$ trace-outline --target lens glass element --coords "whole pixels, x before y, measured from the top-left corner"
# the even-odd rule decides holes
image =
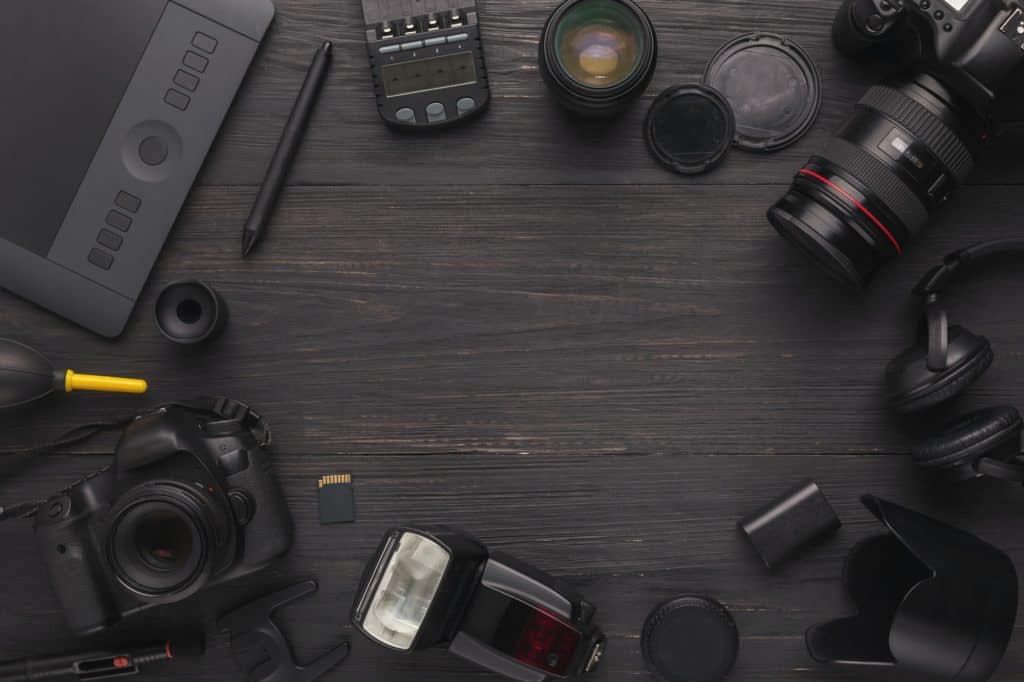
[[[397,541],[397,546],[392,545],[390,557],[383,557],[387,563],[364,619],[363,627],[368,634],[387,646],[407,651],[412,645],[434,599],[451,559],[449,552],[434,540],[411,532],[403,532]]]
[[[146,514],[139,520],[134,533],[134,543],[141,559],[154,570],[169,571],[177,570],[186,565],[193,552],[193,538],[191,526],[180,516],[164,510],[155,510]]]
[[[205,536],[200,519],[189,507],[188,500],[144,499],[125,508],[115,520],[110,541],[110,557],[120,580],[136,592],[146,595],[165,595],[177,592],[191,586],[209,560]]]
[[[642,22],[629,7],[613,0],[580,0],[561,17],[556,29],[556,51],[561,68],[573,79],[584,86],[595,88],[612,88],[626,81],[638,68],[645,48],[645,34]]]

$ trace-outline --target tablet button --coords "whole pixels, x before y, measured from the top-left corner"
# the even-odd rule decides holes
[[[195,92],[201,80],[196,76],[183,70],[178,70],[173,79],[174,84],[182,88],[191,92]]]
[[[206,34],[197,31],[192,41],[192,45],[202,51],[210,54],[214,53],[218,45],[218,41],[214,38]]]
[[[104,270],[109,270],[114,261],[114,257],[110,254],[100,249],[95,248],[90,251],[88,258],[88,261],[94,265]]]
[[[131,213],[135,213],[141,208],[141,200],[137,197],[121,190],[118,194],[115,201],[116,206]]]
[[[107,214],[106,221],[107,225],[126,233],[131,227],[132,221],[129,217],[116,211],[111,211]]]
[[[416,123],[416,116],[414,110],[408,107],[404,107],[396,111],[395,115],[397,120],[402,123]]]
[[[168,146],[165,140],[158,136],[149,136],[142,140],[139,146],[139,157],[147,166],[159,166],[167,159],[168,153]]]
[[[209,62],[207,58],[189,50],[185,55],[182,61],[184,65],[200,73],[205,72]]]
[[[101,229],[97,238],[97,243],[113,251],[119,250],[123,242],[123,238],[107,229]]]
[[[184,111],[187,109],[190,103],[190,97],[182,92],[173,89],[169,89],[166,93],[164,99],[165,103],[179,110]]]

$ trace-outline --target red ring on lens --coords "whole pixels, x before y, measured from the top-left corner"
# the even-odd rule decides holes
[[[832,189],[849,201],[875,225],[888,239],[892,243],[896,250],[897,255],[901,255],[902,251],[900,244],[889,229],[870,211],[860,202],[847,192],[824,176],[808,168],[804,168],[799,171],[799,174],[812,178],[818,181]]]

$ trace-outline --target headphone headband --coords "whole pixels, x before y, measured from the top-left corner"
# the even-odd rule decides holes
[[[936,266],[929,270],[913,289],[913,293],[919,296],[926,297],[937,294],[953,280],[961,270],[975,263],[985,261],[996,256],[1008,254],[1024,254],[1024,238],[1008,238],[977,243],[964,249],[952,252],[944,258],[943,264]]]

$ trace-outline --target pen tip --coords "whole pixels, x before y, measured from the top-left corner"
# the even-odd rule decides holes
[[[242,253],[243,258],[248,256],[252,250],[256,242],[256,235],[247,231],[243,236]]]

